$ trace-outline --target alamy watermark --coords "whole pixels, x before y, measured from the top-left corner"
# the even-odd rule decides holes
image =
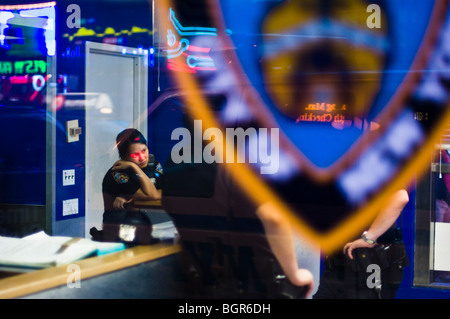
[[[381,9],[379,5],[375,4],[371,4],[367,6],[366,12],[371,14],[367,17],[366,22],[367,27],[371,29],[376,28],[381,28]]]
[[[279,166],[279,128],[273,128],[269,129],[263,128],[256,129],[252,127],[244,129],[240,127],[236,128],[226,128],[224,134],[220,128],[211,127],[206,128],[203,133],[202,120],[194,120],[193,134],[186,128],[181,127],[174,129],[171,135],[171,140],[180,140],[173,147],[171,151],[171,159],[175,164],[184,163],[202,163],[203,161],[207,163],[249,163],[254,164],[259,167],[261,174],[274,174],[278,172]],[[204,142],[209,142],[203,147]]]
[[[81,10],[79,5],[75,4],[71,4],[67,6],[66,11],[66,12],[71,14],[67,17],[66,22],[67,27],[71,29],[75,28],[80,29],[81,27]]]
[[[379,265],[377,264],[369,264],[367,268],[366,273],[371,273],[368,277],[366,281],[367,287],[370,289],[376,288],[374,289],[380,290],[382,285],[381,284],[381,269]]]
[[[66,271],[66,272],[70,273],[67,278],[66,283],[67,287],[71,289],[74,288],[81,288],[81,269],[79,265],[75,264],[71,264],[67,266]]]

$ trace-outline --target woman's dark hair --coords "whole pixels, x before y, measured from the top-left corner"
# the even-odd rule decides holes
[[[116,139],[116,143],[120,158],[123,159],[127,156],[129,151],[129,147],[131,144],[138,143],[147,145],[147,142],[144,136],[138,130],[133,128],[129,128],[124,130],[118,134]]]

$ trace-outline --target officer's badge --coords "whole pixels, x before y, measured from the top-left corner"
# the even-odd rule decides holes
[[[210,19],[217,34],[209,40],[206,33],[195,33],[195,25],[175,25],[195,46],[195,36],[202,44],[211,43],[211,56],[218,71],[190,73],[176,71],[172,73],[181,88],[186,88],[186,104],[193,118],[202,121],[202,129],[238,127],[279,128],[279,141],[268,140],[263,151],[279,146],[277,161],[279,168],[274,174],[263,175],[255,168],[260,163],[244,165],[226,165],[242,188],[259,205],[271,200],[285,214],[302,233],[326,250],[336,249],[359,234],[373,219],[386,199],[396,190],[409,183],[426,168],[432,150],[449,121],[449,111],[450,29],[447,0],[411,2],[407,0],[370,2],[362,0],[287,0],[282,1],[210,1],[212,9],[203,11],[218,13]],[[289,201],[308,202],[313,194],[320,199],[320,203],[331,207],[336,203],[346,209],[325,214],[315,205],[299,209]],[[161,1],[161,15],[167,18],[161,28],[168,30],[174,15],[180,14],[170,0]],[[206,91],[220,93],[228,102],[218,113],[203,95]],[[309,185],[300,192],[298,185]],[[207,89],[193,92],[195,88]]]
[[[119,184],[124,184],[128,182],[129,180],[129,176],[127,174],[120,172],[118,172],[114,171],[113,174],[114,180]]]
[[[155,168],[156,174],[154,175],[158,176],[162,174],[163,174],[163,169],[160,163],[158,163]]]

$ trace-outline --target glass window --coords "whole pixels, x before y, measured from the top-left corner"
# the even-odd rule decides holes
[[[414,284],[420,286],[450,286],[450,248],[448,244],[450,241],[450,144],[439,144],[430,166],[430,172],[424,175],[417,185],[416,206],[416,224],[415,261]]]
[[[433,165],[434,189],[432,200],[434,205],[432,225],[433,251],[433,257],[432,280],[433,282],[450,284],[450,251],[448,243],[450,242],[450,151],[446,149],[439,151],[439,164]]]

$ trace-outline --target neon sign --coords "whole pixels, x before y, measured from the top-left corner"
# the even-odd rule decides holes
[[[343,129],[352,125],[356,128],[362,130],[371,129],[369,130],[374,130],[378,129],[380,125],[376,122],[363,119],[356,117],[349,119],[345,113],[347,110],[347,105],[343,103],[340,107],[335,104],[327,103],[321,102],[323,103],[312,103],[305,107],[305,111],[296,118],[295,123],[305,122],[316,123],[326,123],[330,124],[337,129]]]
[[[20,75],[2,76],[1,78],[0,89],[1,87],[0,94],[4,97],[2,102],[7,103],[7,101],[12,102],[22,101],[32,103],[37,103],[39,104],[44,103],[45,99],[44,93],[43,89],[44,89],[47,83],[49,76],[47,73],[46,75],[38,74],[30,75]]]
[[[175,16],[175,14],[171,7],[169,13],[169,19],[172,23],[177,32],[180,36],[195,36],[202,35],[217,36],[217,30],[216,28],[206,27],[185,27],[181,25],[181,24]]]
[[[69,41],[73,41],[77,38],[90,37],[94,37],[101,38],[110,37],[131,36],[135,34],[144,34],[153,35],[153,30],[148,29],[146,28],[142,28],[138,26],[134,26],[129,30],[125,29],[118,31],[111,27],[106,27],[103,33],[99,33],[94,30],[83,27],[79,28],[76,33],[72,34],[66,33],[62,36],[69,39]]]
[[[28,5],[8,6],[0,6],[0,47],[9,51],[12,47],[12,43],[25,45],[22,40],[27,38],[23,37],[12,36],[8,34],[8,28],[18,34],[23,35],[25,29],[30,27],[39,29],[43,29],[44,41],[46,50],[45,54],[49,56],[54,56],[56,52],[56,33],[55,26],[56,12],[55,8],[56,2]],[[30,37],[32,41],[34,41],[33,37]]]
[[[303,122],[331,123],[334,127],[339,128],[343,128],[344,126],[348,126],[350,121],[346,120],[346,116],[340,112],[345,112],[347,109],[347,105],[338,106],[334,103],[327,103],[324,102],[320,103],[312,103],[307,105],[304,109],[305,111],[296,118],[296,123]]]
[[[296,120],[297,123],[301,121],[308,122],[314,122],[329,123],[334,122],[341,123],[343,124],[345,120],[345,116],[341,114],[334,115],[327,113],[319,115],[316,115],[312,113],[304,113],[299,116]]]
[[[40,73],[45,74],[47,71],[47,63],[42,60],[26,60],[24,61],[0,61],[0,75],[14,75],[31,74],[35,74]]]
[[[179,71],[191,73],[195,73],[199,70],[208,71],[213,71],[217,69],[212,59],[209,55],[211,48],[204,45],[192,45],[191,40],[187,37],[194,37],[205,36],[216,37],[218,31],[216,28],[208,27],[187,27],[182,25],[176,17],[174,12],[171,7],[169,10],[169,19],[173,28],[167,30],[167,42],[169,49],[166,50],[168,61],[168,69],[175,71]],[[175,61],[174,59],[181,56],[184,57],[183,62]],[[226,29],[227,34],[231,32]]]

